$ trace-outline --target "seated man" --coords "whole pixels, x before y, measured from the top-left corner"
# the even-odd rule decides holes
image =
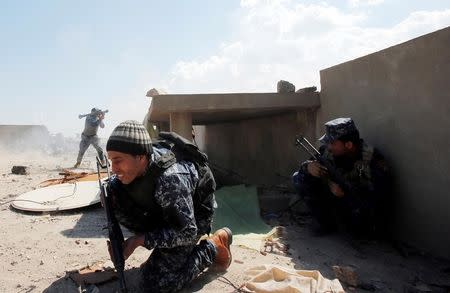
[[[335,182],[329,176],[327,168],[314,159],[303,162],[300,167],[299,171],[294,174],[294,183],[300,195],[305,198],[316,220],[314,229],[317,234],[324,234],[334,231],[337,227],[336,222],[339,218],[349,229],[353,233],[358,236],[368,237],[384,235],[384,222],[387,216],[380,214],[387,208],[384,202],[390,191],[390,182],[385,161],[379,151],[368,145],[360,138],[359,132],[351,118],[339,118],[325,123],[326,133],[319,140],[323,145],[319,148],[320,156],[345,180],[346,186],[341,186]]]
[[[116,127],[109,138],[106,147],[113,175],[108,184],[108,189],[111,195],[116,215],[121,224],[137,234],[127,239],[124,244],[124,259],[128,258],[139,245],[153,251],[148,259],[141,267],[141,280],[140,289],[144,292],[173,292],[179,290],[191,281],[207,268],[212,267],[219,270],[226,270],[231,262],[230,245],[232,241],[231,231],[227,228],[219,229],[213,236],[199,242],[200,237],[210,232],[215,201],[213,196],[207,197],[209,201],[201,203],[208,207],[206,212],[197,206],[195,200],[199,186],[200,171],[194,162],[176,159],[169,167],[161,169],[155,174],[154,163],[160,162],[159,158],[170,153],[167,148],[152,145],[151,139],[145,127],[137,121],[124,121]]]

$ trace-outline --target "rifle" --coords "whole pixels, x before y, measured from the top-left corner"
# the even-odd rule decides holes
[[[123,247],[124,239],[122,231],[118,222],[114,214],[113,208],[110,196],[108,195],[107,188],[108,181],[110,177],[110,172],[107,159],[105,155],[103,155],[103,160],[106,164],[107,176],[108,179],[102,182],[100,175],[100,169],[104,167],[101,163],[102,160],[97,156],[96,158],[97,162],[97,171],[100,190],[100,196],[101,202],[106,214],[107,220],[107,226],[109,238],[113,256],[113,262],[118,275],[119,283],[119,288],[120,292],[127,292],[127,291],[124,273],[125,262],[123,252]]]
[[[328,173],[328,180],[336,183],[341,187],[345,194],[352,194],[354,190],[351,184],[347,182],[343,175],[328,161],[322,157],[320,153],[304,136],[300,135],[296,137],[295,145],[300,146],[312,157],[327,169]]]
[[[109,112],[109,110],[100,111],[102,110],[92,113],[84,114],[80,114],[78,115],[79,119],[86,117],[90,115],[96,115],[103,114],[103,115]]]

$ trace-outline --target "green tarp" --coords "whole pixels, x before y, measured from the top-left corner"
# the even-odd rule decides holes
[[[216,191],[215,194],[218,207],[215,211],[213,226],[213,231],[225,226],[230,228],[233,232],[233,234],[250,234],[248,233],[265,234],[271,230],[271,227],[265,224],[261,218],[256,188],[255,186],[236,185],[223,187]]]

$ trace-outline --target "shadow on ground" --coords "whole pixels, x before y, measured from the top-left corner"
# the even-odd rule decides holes
[[[67,293],[77,293],[81,292],[92,293],[96,292],[101,293],[117,292],[118,286],[117,280],[113,280],[102,284],[98,284],[93,287],[88,285],[86,286],[80,286],[73,281],[68,274],[52,283],[48,288],[43,291],[43,293],[58,293],[62,292]],[[206,272],[201,275],[185,288],[179,292],[181,293],[196,292],[201,291],[204,286],[214,280],[220,278],[220,274],[210,272]],[[139,268],[133,268],[125,271],[125,276],[127,287],[129,293],[138,292],[142,292],[139,288],[140,271]],[[95,286],[98,291],[94,290]]]
[[[106,227],[106,218],[105,213],[103,209],[99,203],[91,206],[75,209],[63,211],[41,212],[35,212],[19,210],[11,206],[10,205],[9,209],[14,212],[27,215],[48,215],[61,217],[70,216],[77,214],[81,214],[80,218],[72,229],[67,229],[60,232],[63,235],[69,238],[102,238],[107,236],[107,230],[103,229]]]
[[[102,238],[107,236],[107,230],[103,228],[106,227],[107,222],[104,210],[99,206],[101,205],[97,205],[88,209],[83,209],[83,213],[73,228],[61,231],[61,234],[69,238]]]
[[[450,261],[432,256],[411,247],[393,241],[369,240],[356,239],[350,235],[338,232],[324,236],[315,236],[311,228],[311,217],[304,213],[301,217],[290,212],[283,212],[270,224],[284,226],[286,231],[283,243],[290,247],[287,257],[291,257],[296,269],[319,270],[324,277],[331,279],[337,278],[332,266],[346,267],[353,271],[357,277],[358,286],[352,286],[341,281],[346,291],[357,292],[450,292]]]

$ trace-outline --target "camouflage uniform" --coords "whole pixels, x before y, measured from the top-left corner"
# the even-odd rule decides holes
[[[340,198],[331,193],[327,181],[321,178],[314,177],[308,173],[307,166],[311,161],[306,161],[301,164],[299,171],[294,174],[294,184],[301,196],[305,198],[313,214],[323,228],[333,230],[336,226],[336,220],[341,219],[351,231],[358,235],[370,236],[376,234],[380,235],[384,234],[386,214],[384,214],[387,208],[386,201],[389,197],[391,186],[385,160],[379,151],[368,145],[361,139],[359,145],[358,153],[351,159],[347,157],[341,157],[335,158],[327,149],[326,145],[322,145],[319,149],[321,156],[329,162],[337,171],[341,173],[347,182],[352,185],[353,194]],[[356,130],[353,121],[335,119],[325,124],[327,133],[319,140],[325,144],[339,138],[343,134]]]
[[[196,217],[192,198],[199,179],[197,171],[193,163],[185,161],[180,161],[168,168],[156,181],[154,187],[148,172],[127,185],[122,184],[116,177],[111,180],[109,187],[114,200],[117,219],[127,228],[134,232],[145,236],[145,247],[153,252],[141,268],[141,282],[140,287],[143,292],[171,292],[178,291],[212,264],[217,253],[213,243],[204,240],[197,244],[201,236],[210,232],[212,221],[212,214],[202,218]],[[152,161],[156,159],[167,151],[167,149],[153,148]],[[213,196],[211,201],[215,201]]]
[[[85,153],[89,146],[92,145],[96,150],[100,158],[103,158],[103,151],[99,144],[99,139],[97,135],[99,125],[100,126],[105,127],[102,121],[97,117],[96,113],[91,113],[86,117],[84,130],[81,136],[81,141],[79,147],[79,152],[77,158],[77,164],[80,164]]]

